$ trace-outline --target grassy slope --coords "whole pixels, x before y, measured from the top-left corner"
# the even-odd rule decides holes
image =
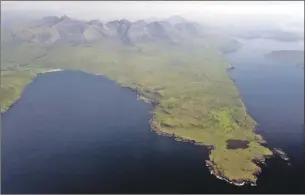
[[[26,85],[31,82],[35,75],[27,72],[19,71],[5,71],[1,72],[1,87],[0,91],[1,93],[0,97],[1,107],[1,112],[3,112],[7,110],[10,105],[14,103],[17,99],[19,99],[21,93]]]
[[[26,86],[28,84],[35,78],[38,73],[48,71],[51,69],[38,68],[18,67],[12,67],[14,68],[10,68],[2,70],[1,69],[0,85],[1,83],[0,93],[1,113],[5,112],[10,106],[20,98],[22,92]]]
[[[134,88],[146,98],[159,103],[155,110],[154,124],[160,131],[200,142],[205,145],[213,145],[214,149],[210,152],[210,160],[214,163],[213,168],[216,173],[223,175],[231,180],[247,180],[255,183],[254,173],[260,168],[251,161],[255,159],[264,159],[264,155],[272,155],[270,150],[260,145],[261,138],[253,132],[255,123],[247,114],[243,103],[239,97],[238,91],[226,73],[227,63],[217,53],[210,50],[199,49],[194,47],[190,48],[174,47],[155,45],[147,46],[141,45],[132,48],[113,45],[105,43],[87,47],[79,46],[59,45],[54,49],[50,50],[47,55],[31,61],[27,66],[33,68],[56,68],[76,70],[81,70],[91,73],[104,75],[116,81],[123,86]],[[249,148],[233,150],[226,149],[226,140],[233,138],[250,141]],[[5,76],[1,86],[6,87],[12,85],[10,80],[5,80]],[[1,105],[7,105],[7,99],[1,97]],[[21,90],[28,81],[21,81],[24,85],[16,86]]]
[[[46,71],[49,69],[40,68],[42,67],[33,68],[30,66],[33,60],[40,58],[46,54],[46,50],[44,46],[40,44],[31,43],[17,44],[8,44],[1,42],[1,74],[0,81],[1,87],[0,92],[1,113],[7,110],[9,106],[13,104],[20,96],[22,92],[26,85],[30,83],[36,75],[40,72]],[[2,35],[1,33],[1,38],[3,38]]]

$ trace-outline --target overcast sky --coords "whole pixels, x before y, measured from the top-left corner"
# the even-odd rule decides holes
[[[124,1],[126,2],[116,1],[57,1],[20,1],[16,2],[12,1],[1,1],[1,10],[47,10],[65,14],[69,16],[87,19],[97,18],[106,20],[111,19],[123,18],[134,19],[145,18],[155,16],[162,18],[177,14],[185,16],[194,17],[209,13],[212,14],[259,14],[261,15],[270,14],[274,15],[279,14],[288,14],[292,16],[304,17],[304,1],[293,2],[289,1],[284,2],[268,1],[270,2],[256,1],[246,1],[242,2],[234,1],[223,1],[219,2],[211,1],[210,2],[206,1],[176,1],[160,2],[156,1],[140,2]]]

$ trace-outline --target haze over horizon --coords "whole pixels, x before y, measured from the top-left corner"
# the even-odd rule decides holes
[[[285,1],[287,2],[277,1],[260,2],[250,1],[244,2],[232,1],[228,2],[224,1],[197,1],[179,2],[175,1],[169,2],[155,1],[151,2],[121,1],[78,1],[74,2],[70,1],[45,1],[41,2],[31,1],[18,2],[14,1],[1,1],[1,11],[44,11],[46,14],[50,12],[58,14],[65,14],[71,17],[82,19],[88,19],[97,18],[103,20],[111,20],[120,18],[124,18],[132,20],[154,17],[164,18],[174,15],[180,15],[184,17],[195,19],[199,19],[204,16],[217,14],[219,17],[224,16],[225,17],[229,15],[233,17],[242,15],[247,16],[256,16],[254,17],[269,15],[270,17],[275,16],[285,16],[289,15],[290,18],[299,19],[304,19],[304,1]]]

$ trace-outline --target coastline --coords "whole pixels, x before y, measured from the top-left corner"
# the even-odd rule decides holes
[[[21,94],[17,99],[13,100],[8,106],[2,108],[1,106],[1,114],[3,114],[7,111],[19,101],[21,97]]]
[[[144,92],[139,91],[137,88],[134,88],[126,86],[122,86],[122,85],[118,83],[123,88],[127,88],[137,94],[137,99],[142,101],[153,105],[153,115],[149,122],[152,132],[153,130],[156,134],[172,138],[176,140],[174,141],[188,142],[193,144],[202,146],[206,147],[209,151],[209,154],[214,148],[214,146],[206,145],[205,144],[201,142],[197,142],[194,140],[186,139],[173,133],[174,134],[163,132],[162,130],[158,129],[155,120],[154,110],[158,104],[159,104],[157,99],[153,100],[152,101],[151,97],[146,97]],[[206,165],[210,171],[210,173],[216,177],[217,178],[225,181],[229,183],[237,186],[241,186],[249,183],[253,186],[257,185],[255,184],[257,183],[246,180],[242,180],[238,181],[231,180],[224,175],[223,173],[216,170],[215,167],[214,163],[209,160],[206,160]],[[40,72],[41,73],[53,72],[62,71],[62,69],[52,69],[52,70]],[[261,168],[259,168],[255,173],[256,178],[257,176],[261,171]],[[94,74],[97,75],[104,76],[106,75],[100,74]],[[31,82],[37,77],[35,76],[32,80]]]
[[[153,131],[158,135],[166,136],[167,137],[172,138],[176,141],[187,142],[197,145],[205,147],[209,150],[209,154],[211,154],[211,151],[216,148],[212,145],[207,145],[201,142],[184,138],[175,134],[176,133],[168,133],[158,129],[155,120],[155,109],[158,105],[159,103],[157,99],[154,99],[154,100],[150,97],[146,97],[144,92],[141,91],[136,88],[131,87],[122,85],[118,83],[122,88],[126,88],[136,93],[137,95],[137,100],[140,100],[153,106],[152,114],[153,112],[153,114],[151,119],[149,119],[149,123],[151,128],[151,131]],[[253,159],[253,161],[258,167],[253,174],[255,177],[255,181],[251,181],[246,179],[242,179],[238,181],[232,180],[227,177],[221,172],[217,171],[215,168],[216,166],[210,161],[212,160],[206,160],[206,166],[207,166],[211,174],[218,178],[218,179],[226,181],[226,182],[236,186],[242,186],[248,184],[252,186],[256,186],[256,181],[258,176],[261,172],[262,170],[261,165],[265,165],[266,167],[265,159],[269,158],[274,156],[273,149],[270,148],[266,146],[267,143],[260,134],[256,134],[258,143],[263,146],[264,146],[272,152],[272,154],[270,155],[264,155],[262,159]],[[254,122],[254,129],[251,130],[255,133],[256,126],[259,124],[247,113],[247,109],[244,103],[242,98],[240,94],[239,96],[240,100],[241,100],[247,114]],[[235,68],[230,68],[228,69],[233,70]],[[230,76],[228,75],[229,79],[232,80]],[[234,67],[230,64],[229,68],[230,67]],[[107,77],[106,75],[101,74],[102,76],[106,76]],[[226,71],[229,72],[228,70]]]
[[[214,169],[215,165],[214,164],[211,160],[206,160],[206,166],[207,166],[209,170],[211,175],[213,175],[218,179],[226,181],[226,182],[236,186],[242,186],[248,184],[252,186],[256,186],[256,183],[257,177],[261,172],[261,165],[255,173],[256,178],[255,182],[253,182],[246,180],[237,181],[231,180],[228,178],[222,173]],[[154,111],[152,117],[149,121],[150,127],[151,127],[151,131],[153,131],[158,135],[172,138],[176,141],[192,143],[192,144],[202,146],[209,150],[209,155],[214,148],[214,146],[210,145],[204,145],[206,144],[200,142],[196,142],[195,140],[186,139],[182,137],[177,135],[164,132],[157,128],[155,120]],[[141,99],[139,93],[137,93],[137,99],[145,102],[146,103],[153,104],[154,108],[156,107],[158,103],[150,101],[148,101],[145,99]],[[255,159],[257,165],[261,164],[266,166],[265,161],[265,159],[260,161],[257,159]],[[133,91],[137,91],[135,89],[127,87],[128,88]],[[264,157],[267,158],[267,156]]]
[[[236,186],[242,186],[248,184],[252,186],[256,186],[256,183],[258,176],[262,171],[262,166],[267,166],[266,160],[275,156],[274,149],[267,146],[267,143],[262,136],[262,135],[255,133],[256,128],[260,125],[250,116],[244,103],[242,96],[239,93],[239,98],[242,104],[245,109],[246,115],[254,122],[253,125],[255,125],[251,129],[255,134],[256,138],[255,139],[259,145],[265,147],[270,152],[264,153],[260,157],[252,158],[252,162],[257,166],[253,171],[252,174],[254,177],[247,179],[247,177],[243,178],[229,179],[223,172],[219,171],[214,163],[210,159],[211,159],[210,155],[206,161],[206,165],[210,171],[210,173],[219,179]],[[197,145],[203,146],[208,149],[210,154],[215,148],[213,145],[208,145],[201,142],[196,141],[192,139],[186,139],[173,133],[164,132],[158,127],[155,117],[156,107],[159,105],[160,99],[158,96],[151,96],[155,91],[142,91],[136,87],[131,86],[125,83],[120,83],[110,77],[110,78],[105,74],[94,74],[104,76],[112,80],[118,84],[123,88],[126,88],[136,93],[137,100],[140,100],[153,106],[152,112],[152,116],[149,120],[150,130],[155,132],[156,134],[172,138],[176,141],[187,142]],[[232,82],[237,89],[236,85],[228,73],[236,68],[230,64],[227,70],[227,76]]]
[[[45,73],[54,72],[63,71],[63,69],[52,69],[48,70],[39,72],[37,73]]]
[[[35,74],[29,83],[27,83],[21,91],[18,97],[10,102],[7,106],[3,107],[2,106],[1,104],[1,114],[5,113],[8,110],[21,98],[23,92],[28,85],[32,83],[35,78],[36,78],[38,74],[42,74],[46,73],[53,72],[63,71],[63,69],[52,69],[44,71],[39,71],[35,72]]]
[[[150,127],[151,125],[151,130],[155,132],[156,134],[167,137],[174,138],[175,141],[187,142],[197,145],[205,147],[209,150],[209,155],[214,148],[214,146],[206,145],[200,142],[195,142],[197,141],[193,140],[186,139],[180,136],[175,135],[174,133],[172,134],[164,132],[163,132],[156,127],[154,120],[154,115],[149,121]],[[242,186],[246,184],[250,184],[252,186],[256,186],[256,182],[257,181],[253,182],[246,180],[237,181],[231,180],[225,176],[224,175],[223,173],[219,172],[214,169],[214,163],[210,160],[206,160],[206,166],[207,166],[209,170],[211,175],[213,175],[217,178],[225,181],[236,186]],[[255,174],[257,180],[257,176],[261,173],[261,167],[260,167]],[[266,165],[265,162],[266,161],[259,161],[264,165]]]

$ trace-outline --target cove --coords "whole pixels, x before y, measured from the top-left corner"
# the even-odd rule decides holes
[[[137,100],[137,94],[126,88],[123,88],[102,76],[98,76],[76,71],[60,71],[40,74],[25,89],[21,98],[6,112],[2,116],[2,193],[175,193],[210,192],[224,192],[233,189],[231,185],[212,176],[205,166],[205,160],[209,157],[206,148],[189,143],[178,142],[171,138],[160,136],[150,130],[149,121],[151,117],[152,105]]]

